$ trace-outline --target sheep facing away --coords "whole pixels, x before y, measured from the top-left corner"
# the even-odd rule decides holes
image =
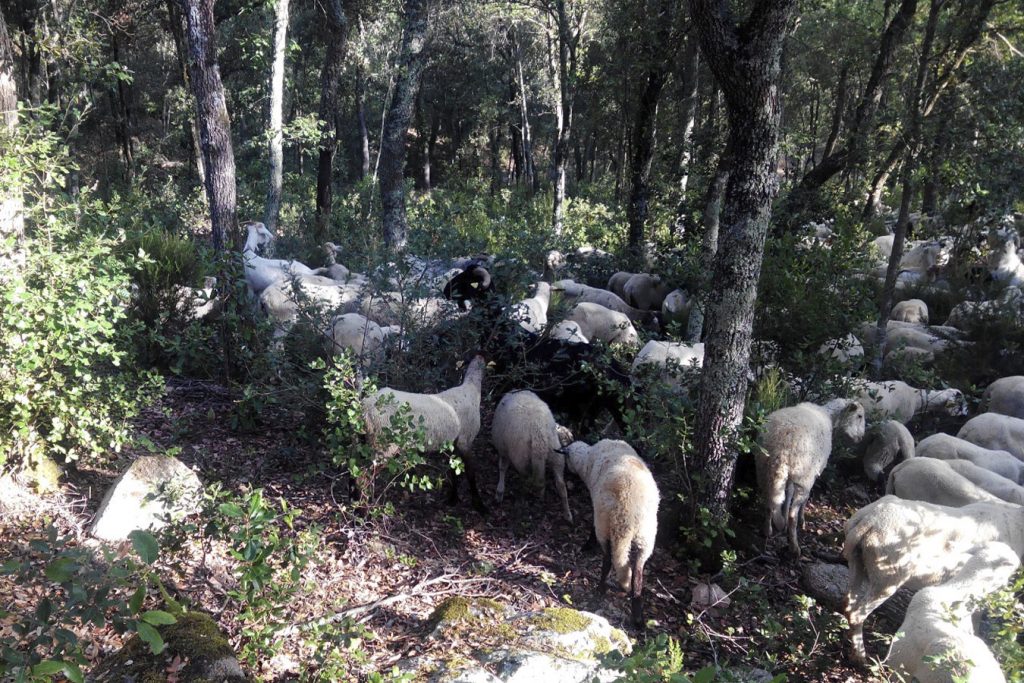
[[[1024,463],[1006,451],[988,449],[962,439],[943,433],[938,433],[921,440],[917,445],[915,454],[919,457],[927,457],[945,460],[966,460],[1018,484],[1024,484]]]
[[[911,589],[940,584],[960,570],[972,556],[977,547],[992,542],[1005,543],[1018,557],[1024,550],[1024,508],[1006,503],[975,503],[959,508],[946,507],[918,501],[910,501],[888,495],[856,511],[847,522],[843,554],[850,568],[847,602],[847,617],[850,627],[852,657],[858,664],[867,665],[863,639],[863,623],[874,610],[904,585]]]
[[[662,280],[660,276],[647,273],[637,273],[628,279],[623,286],[623,299],[630,305],[638,309],[652,311],[660,311],[665,298],[674,288]]]
[[[922,412],[947,414],[953,416],[963,416],[968,412],[963,393],[956,389],[928,390],[914,388],[901,381],[893,381],[873,382],[868,381],[859,383],[857,399],[866,408],[869,419],[894,419],[905,424],[917,414]]]
[[[1013,504],[1024,505],[1024,488],[1007,478],[979,466],[969,461],[963,460],[945,460],[947,466],[964,478],[970,481],[979,488],[999,499]]]
[[[634,347],[639,344],[639,336],[628,317],[624,314],[594,303],[582,302],[575,305],[565,319],[577,324],[584,337],[592,342],[598,341],[610,344],[621,344]]]
[[[892,308],[889,316],[891,320],[928,325],[929,320],[927,303],[919,299],[909,299],[896,303]]]
[[[1024,419],[1024,376],[1007,376],[994,381],[985,389],[982,399],[982,406],[984,410],[1017,418]]]
[[[897,464],[915,456],[915,447],[913,438],[908,429],[901,423],[895,420],[886,420],[877,425],[866,435],[863,462],[864,472],[869,481],[876,483],[881,483],[887,471]]]
[[[657,313],[632,307],[617,295],[610,291],[577,283],[570,279],[563,279],[552,284],[552,290],[561,292],[566,303],[572,305],[582,302],[599,304],[614,311],[626,314],[631,321],[651,325],[657,325]]]
[[[979,502],[995,502],[999,500],[958,473],[949,466],[949,461],[938,460],[929,458],[915,458],[902,463],[893,469],[889,476],[885,493],[895,495],[903,499],[921,501],[951,507],[960,507]]]
[[[573,519],[569,506],[564,478],[565,456],[559,450],[572,442],[572,434],[566,429],[557,425],[549,407],[534,392],[523,390],[507,393],[500,401],[495,411],[492,423],[491,442],[497,452],[499,460],[499,476],[496,492],[496,501],[501,504],[505,490],[505,477],[510,463],[521,476],[531,475],[531,485],[542,499],[544,494],[545,471],[551,469],[565,518],[571,523]]]
[[[773,529],[786,529],[790,551],[799,556],[798,528],[803,524],[803,511],[815,481],[825,467],[832,450],[834,433],[841,433],[856,443],[863,438],[865,429],[865,410],[858,402],[842,399],[835,399],[822,406],[811,403],[804,403],[774,411],[768,415],[758,437],[759,448],[755,458],[758,486],[765,508],[764,530],[766,538],[770,538]]]
[[[657,515],[660,498],[658,488],[646,465],[627,442],[604,439],[591,446],[581,441],[574,442],[564,449],[570,470],[576,473],[586,484],[592,499],[596,540],[604,553],[599,592],[604,593],[608,574],[614,567],[617,583],[630,594],[632,619],[635,624],[642,624],[643,616],[642,590],[644,565],[653,552],[657,530]]]
[[[1020,565],[1020,559],[1004,544],[994,543],[978,547],[959,572],[941,585],[922,588],[912,599],[902,623],[893,640],[885,663],[903,680],[913,680],[919,683],[999,683],[1006,680],[999,664],[986,644],[973,633],[971,617],[973,609],[980,599],[1006,585]]]
[[[963,426],[958,433],[957,437],[988,449],[1005,451],[1024,462],[1024,419],[1012,417],[992,412],[981,414],[969,420]]]
[[[404,405],[408,405],[413,424],[422,423],[425,437],[424,447],[427,452],[438,452],[447,442],[453,442],[456,452],[462,459],[469,482],[473,505],[480,512],[486,511],[477,489],[472,447],[481,425],[480,402],[485,363],[483,356],[477,354],[469,364],[461,384],[436,394],[422,394],[383,388],[363,399],[362,404],[367,436],[371,445],[385,457],[394,457],[397,446],[378,443],[378,439],[391,423],[392,419]],[[455,469],[450,469],[451,484],[450,499],[454,502],[458,496]]]

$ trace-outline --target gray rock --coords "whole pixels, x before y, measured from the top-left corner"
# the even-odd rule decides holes
[[[844,607],[849,580],[848,568],[844,565],[819,563],[806,565],[802,568],[801,585],[808,594],[830,610],[842,613]]]
[[[581,662],[537,652],[518,652],[512,654],[499,665],[499,679],[505,683],[534,683],[538,681],[560,681],[566,683],[589,683],[594,674],[593,667]]]
[[[137,529],[153,530],[164,526],[168,517],[172,519],[180,518],[197,510],[202,489],[202,485],[195,473],[173,456],[142,456],[135,461],[118,478],[106,493],[90,530],[90,534],[98,539],[116,542],[126,540],[130,532]]]

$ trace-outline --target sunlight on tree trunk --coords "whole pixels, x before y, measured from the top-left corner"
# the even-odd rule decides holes
[[[277,0],[274,30],[273,55],[270,85],[268,158],[269,175],[264,217],[264,223],[272,232],[276,231],[281,205],[283,177],[283,145],[282,118],[284,91],[285,57],[289,14],[289,0]]]
[[[2,9],[0,9],[0,140],[6,139],[13,142],[17,133],[18,117],[17,106],[18,102],[16,84],[14,54]],[[0,242],[13,235],[17,243],[24,237],[23,198],[21,188],[12,184],[0,187]]]

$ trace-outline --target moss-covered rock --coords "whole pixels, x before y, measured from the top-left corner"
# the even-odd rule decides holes
[[[24,468],[23,475],[37,492],[44,494],[53,492],[59,489],[59,480],[63,473],[62,468],[52,459],[40,453],[29,456]]]
[[[159,631],[167,646],[160,655],[153,655],[148,645],[136,635],[131,638],[120,651],[100,664],[89,679],[95,683],[118,682],[132,680],[138,683],[166,683],[168,666],[177,656],[184,666],[176,672],[176,680],[194,683],[242,683],[250,680],[243,672],[226,638],[210,616],[199,612],[191,612],[178,618],[176,623],[160,627]]]

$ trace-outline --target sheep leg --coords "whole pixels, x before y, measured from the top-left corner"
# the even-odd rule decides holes
[[[592,527],[588,538],[583,545],[580,550],[583,553],[589,553],[598,548],[598,543],[596,534],[596,530]]]
[[[561,500],[563,512],[566,519],[570,524],[574,520],[569,506],[567,496],[567,491],[563,472],[556,467],[554,473],[555,484],[560,500]]]
[[[789,546],[791,552],[795,557],[800,557],[800,546],[798,540],[798,532],[803,520],[803,509],[809,497],[809,490],[799,485],[794,484],[792,488],[792,493],[789,502],[786,521]]]
[[[611,569],[611,543],[608,542],[604,551],[600,581],[598,586],[597,593],[600,596],[604,596],[607,589],[607,578]]]
[[[643,625],[643,600],[642,596],[643,582],[644,561],[634,549],[633,557],[630,593],[632,618],[634,625],[639,627]]]
[[[475,510],[481,514],[487,514],[488,511],[479,493],[476,477],[475,462],[473,455],[466,449],[467,452],[460,453],[463,462],[470,489],[471,502]]]
[[[506,475],[510,462],[507,457],[503,456],[499,456],[499,476],[495,498],[499,504],[503,501],[503,497],[505,492],[505,481]]]
[[[850,654],[851,660],[858,665],[864,667],[868,666],[866,650],[863,635],[863,626],[868,616],[898,590],[901,584],[896,586],[887,588],[882,594],[873,594],[869,587],[861,594],[854,596],[854,586],[859,585],[856,581],[855,573],[851,568],[850,583],[850,593],[848,598],[847,619],[849,624],[850,640],[851,649]]]

